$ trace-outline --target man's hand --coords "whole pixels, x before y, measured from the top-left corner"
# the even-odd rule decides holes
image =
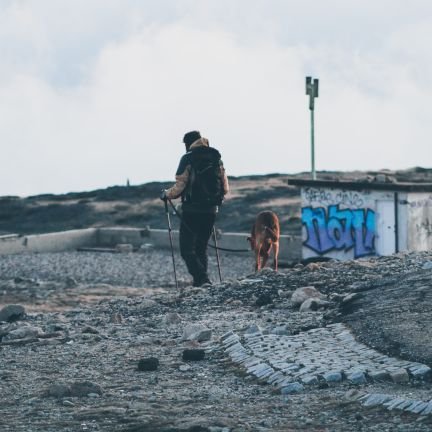
[[[162,190],[160,195],[160,199],[163,201],[166,201],[168,199],[166,195],[166,190]]]

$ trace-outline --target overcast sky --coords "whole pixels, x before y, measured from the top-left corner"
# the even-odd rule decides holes
[[[428,0],[49,0],[0,0],[0,138],[1,148],[0,195],[25,195],[88,190],[126,183],[127,178],[133,184],[172,179],[183,151],[182,137],[188,130],[199,129],[221,153],[229,175],[301,172],[310,170],[310,117],[304,82],[306,74],[320,78],[320,94],[316,104],[316,170],[395,169],[432,165],[430,105],[432,101],[432,2]]]

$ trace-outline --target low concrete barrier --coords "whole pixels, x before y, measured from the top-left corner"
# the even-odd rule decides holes
[[[168,231],[162,229],[109,227],[107,228],[93,228],[27,236],[10,235],[0,236],[0,255],[28,252],[58,252],[88,247],[114,248],[119,244],[132,244],[135,249],[147,244],[157,248],[170,248]],[[280,235],[280,253],[279,258],[283,260],[294,261],[301,259],[301,236]],[[218,233],[218,247],[237,250],[247,250],[250,246],[246,239],[249,234],[245,233]],[[172,233],[174,249],[179,250],[179,232],[175,229]],[[220,253],[233,253],[222,251]],[[212,254],[212,248],[208,251]],[[252,250],[247,253],[252,254]]]
[[[136,247],[139,247],[144,244],[149,244],[156,248],[170,248],[169,238],[167,230],[159,229],[118,228],[114,227],[112,228],[100,228],[98,231],[98,245],[102,247],[115,247],[116,244],[123,243],[129,243]],[[285,260],[292,261],[301,259],[301,248],[302,242],[300,236],[281,235],[280,240],[280,253],[279,258]],[[248,233],[223,233],[218,232],[218,246],[222,248],[238,250],[246,250],[250,247],[247,241]],[[179,233],[176,229],[172,231],[174,249],[178,251],[179,247]],[[210,244],[213,244],[211,239]]]
[[[0,239],[0,255],[23,253],[27,252],[31,253],[42,252],[58,252],[70,250],[74,250],[80,247],[87,246],[95,246],[97,238],[97,228],[88,228],[90,229],[73,230],[53,233],[22,236],[16,235],[2,236]]]

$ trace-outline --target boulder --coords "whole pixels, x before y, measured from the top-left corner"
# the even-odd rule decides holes
[[[0,314],[0,321],[9,322],[17,321],[23,319],[25,315],[25,310],[23,306],[19,305],[8,305],[1,309]]]
[[[32,326],[27,326],[23,327],[20,327],[16,329],[11,331],[5,336],[4,336],[3,340],[6,341],[21,339],[36,338],[44,334],[43,330],[41,328]]]
[[[183,341],[187,340],[192,341],[196,341],[200,342],[210,340],[212,331],[202,324],[188,324],[184,329],[182,339]]]
[[[141,371],[153,371],[157,370],[159,365],[159,361],[158,359],[154,357],[149,357],[151,358],[144,358],[139,360],[138,365],[138,370]]]
[[[305,312],[314,311],[328,307],[330,304],[330,302],[323,300],[319,298],[309,298],[302,303],[299,310],[301,312]]]
[[[183,361],[197,361],[204,360],[205,356],[205,351],[202,349],[184,349],[182,357]]]
[[[294,306],[299,306],[308,299],[310,298],[319,299],[323,299],[326,297],[318,291],[315,287],[311,286],[305,286],[307,287],[302,287],[295,290],[293,294],[292,293],[291,301]]]

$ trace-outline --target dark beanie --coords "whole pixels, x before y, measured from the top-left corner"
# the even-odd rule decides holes
[[[185,143],[187,150],[190,146],[190,145],[202,137],[199,131],[192,131],[187,133],[184,135],[183,142]]]

